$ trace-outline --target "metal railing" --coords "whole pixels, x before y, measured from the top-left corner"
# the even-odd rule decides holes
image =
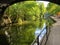
[[[48,41],[48,36],[50,32],[50,28],[46,26],[47,27],[44,27],[40,33],[34,40],[31,45],[46,45],[47,39]],[[46,28],[46,32],[40,41],[39,40],[39,36],[41,36],[41,35],[45,28]]]

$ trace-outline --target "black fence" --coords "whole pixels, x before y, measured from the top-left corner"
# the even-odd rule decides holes
[[[50,31],[50,27],[47,26],[44,28],[43,29],[40,33],[34,40],[31,45],[46,45],[48,38]],[[42,38],[40,42],[39,41],[39,37],[44,30],[46,27],[46,32]]]

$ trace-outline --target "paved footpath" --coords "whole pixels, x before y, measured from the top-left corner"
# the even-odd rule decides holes
[[[54,19],[57,21],[54,25],[53,23],[53,28],[52,26],[51,31],[46,45],[60,45],[60,19],[52,17]]]

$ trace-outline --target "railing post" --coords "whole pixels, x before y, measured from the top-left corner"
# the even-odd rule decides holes
[[[37,38],[37,45],[39,45],[39,35]]]
[[[50,26],[47,25],[46,28],[46,40],[45,45],[46,45],[48,38],[50,31]]]
[[[46,45],[48,38],[48,26],[46,24],[46,40],[45,45]]]
[[[48,38],[48,26],[46,26],[46,38]]]

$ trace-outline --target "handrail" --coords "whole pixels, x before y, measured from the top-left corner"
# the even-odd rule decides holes
[[[44,27],[40,33],[34,40],[31,45],[35,45],[34,44],[37,40],[37,45],[40,45],[39,38],[39,37],[46,27]]]

